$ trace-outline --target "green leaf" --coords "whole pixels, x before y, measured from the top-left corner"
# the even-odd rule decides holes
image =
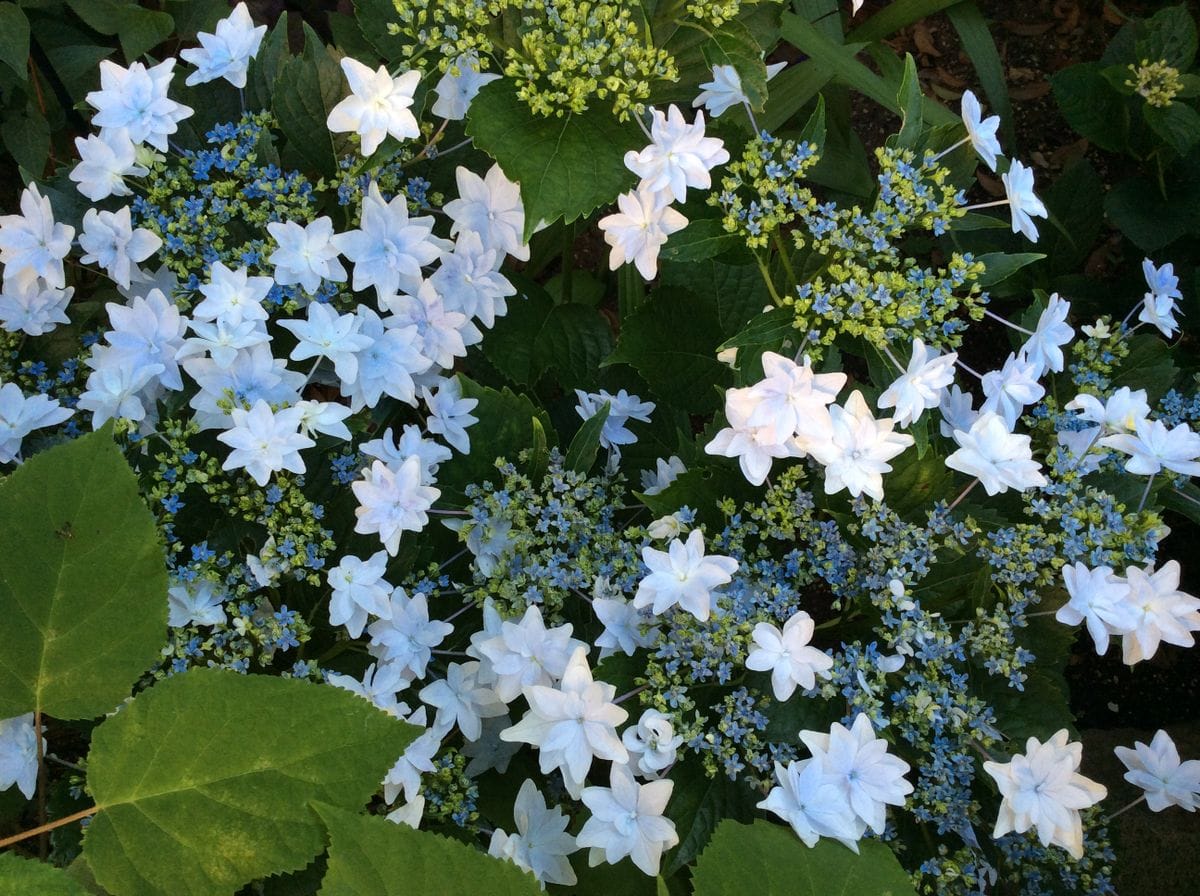
[[[248,71],[245,93],[247,107],[253,109],[268,109],[272,107],[273,89],[283,63],[289,58],[288,47],[288,17],[285,11],[275,25],[267,32],[256,56],[251,60]]]
[[[1097,239],[1103,222],[1104,182],[1087,159],[1080,159],[1068,166],[1055,181],[1046,197],[1046,204],[1052,219],[1061,223],[1061,228],[1050,228],[1042,237],[1053,271],[1065,274],[1080,270]],[[958,230],[958,221],[953,226]]]
[[[402,50],[405,43],[405,37],[390,34],[387,28],[388,23],[395,20],[396,10],[393,0],[353,0],[355,16],[363,35],[385,61],[394,64],[401,61],[404,57]]]
[[[605,402],[592,417],[587,419],[576,433],[569,446],[564,459],[566,469],[586,474],[594,464],[600,445],[600,434],[611,410],[611,402]]]
[[[1115,225],[1142,251],[1150,253],[1160,249],[1192,230],[1200,229],[1200,172],[1187,161],[1174,167],[1174,176],[1167,179],[1165,196],[1154,179],[1143,176],[1131,177],[1115,185],[1105,198],[1105,212]]]
[[[24,11],[13,2],[2,2],[0,6],[0,60],[16,73],[21,80],[28,80],[27,66],[29,51],[30,27]]]
[[[782,17],[781,33],[786,40],[806,54],[820,66],[832,72],[835,77],[852,88],[894,112],[900,112],[896,99],[900,78],[891,84],[854,57],[863,47],[863,43],[836,44],[819,32],[811,23],[796,15],[785,13]],[[959,118],[933,100],[923,98],[923,116],[929,124],[935,126],[955,123]]]
[[[962,1],[960,0],[893,0],[848,34],[846,40],[867,42],[883,39],[920,20],[934,15],[939,12]]]
[[[1154,406],[1171,387],[1180,372],[1174,363],[1172,351],[1158,335],[1143,333],[1134,336],[1128,340],[1129,352],[1112,379],[1112,388],[1128,387],[1132,390],[1146,389],[1148,401]]]
[[[727,264],[712,258],[697,262],[663,264],[660,271],[660,288],[677,290],[690,294],[697,307],[715,307],[721,334],[726,337],[736,334],[747,321],[762,313],[762,308],[770,303],[770,297],[760,271],[755,264]]]
[[[138,483],[106,428],[36,455],[0,483],[0,519],[8,521],[0,530],[0,681],[0,719],[36,710],[60,719],[92,718],[110,710],[124,699],[137,679],[156,662],[166,633],[167,589],[164,554],[153,519],[138,493]]]
[[[1196,24],[1186,4],[1163,8],[1143,23],[1141,31],[1144,36],[1136,44],[1137,58],[1152,61],[1165,61],[1168,65],[1181,71],[1186,71],[1191,68],[1196,56],[1198,43]]]
[[[891,461],[892,471],[885,476],[884,484],[886,500],[890,508],[903,517],[912,516],[924,519],[924,509],[939,497],[951,494],[956,474],[945,466],[945,458],[933,452],[926,452],[923,456],[915,445]]]
[[[748,98],[755,110],[761,109],[768,90],[763,56],[777,41],[779,18],[779,4],[767,2],[743,5],[738,17],[714,29],[679,26],[670,4],[660,4],[655,20],[663,28],[656,28],[656,34],[664,28],[672,28],[669,39],[657,41],[674,59],[678,73],[677,81],[654,85],[653,103],[663,109],[667,103],[690,104],[699,91],[699,84],[712,81],[712,67],[719,64],[732,65],[737,70]],[[732,116],[735,122],[746,122],[746,115]],[[664,17],[669,20],[669,25],[661,22]],[[773,89],[779,82],[772,82]]]
[[[525,240],[541,220],[551,223],[561,218],[568,223],[616,200],[617,195],[631,187],[636,179],[623,163],[624,152],[642,147],[645,138],[634,122],[619,123],[602,103],[584,112],[557,117],[538,116],[516,94],[511,79],[500,79],[485,86],[475,98],[466,131],[478,148],[496,160],[507,177],[520,185],[525,214]]]
[[[403,824],[395,824],[377,816],[356,815],[331,806],[313,805],[330,834],[329,866],[320,891],[320,896],[468,896],[538,896],[541,891],[536,878],[508,862],[493,858],[467,845],[433,833],[417,831]]]
[[[978,279],[978,284],[982,287],[987,288],[1002,283],[1022,268],[1034,263],[1046,257],[1040,253],[988,253],[978,257],[977,261],[985,265],[986,270]]]
[[[819,95],[814,110],[803,128],[797,142],[815,144],[818,148],[818,153],[825,144],[827,132],[826,109],[824,97]]]
[[[166,10],[173,16],[175,33],[182,38],[191,40],[201,31],[213,33],[217,22],[228,15],[230,10],[228,0],[166,0]]]
[[[901,112],[902,126],[896,138],[896,145],[902,148],[911,148],[915,147],[921,135],[923,127],[922,108],[923,95],[921,90],[919,77],[914,58],[906,52],[903,77],[897,97],[897,104]]]
[[[332,135],[326,124],[329,113],[342,98],[346,89],[342,72],[327,50],[320,38],[309,26],[305,25],[305,43],[303,55],[282,60],[274,83],[273,108],[281,129],[288,139],[286,150],[312,171],[325,175],[333,174],[337,161]]]
[[[720,28],[714,30],[710,38],[701,45],[701,52],[709,70],[719,65],[729,65],[735,67],[741,81],[744,93],[755,111],[761,111],[768,93],[766,68],[763,59],[763,50],[745,25],[735,19],[724,23]]]
[[[45,171],[50,147],[50,130],[46,119],[38,112],[31,108],[22,112],[16,113],[7,118],[0,129],[0,135],[6,148],[20,167],[31,173],[36,178],[40,178]]]
[[[0,896],[87,896],[86,891],[81,887],[64,871],[44,862],[22,858],[10,852],[0,853]]]
[[[611,351],[614,339],[607,319],[595,308],[575,303],[556,305],[541,286],[521,283],[517,287],[526,292],[526,296],[509,299],[509,313],[498,320],[481,345],[484,355],[503,375],[516,384],[533,385],[550,370],[558,371],[562,385],[568,388],[590,388],[596,385],[598,365]]]
[[[721,222],[712,218],[693,221],[683,230],[671,235],[661,251],[660,259],[665,262],[680,262],[684,263],[700,261],[715,257],[731,250],[735,250],[744,244],[738,235],[726,232]]]
[[[721,824],[697,863],[693,877],[695,896],[743,896],[747,891],[747,882],[752,880],[755,896],[830,896],[834,894],[853,894],[857,896],[914,896],[915,891],[908,875],[887,845],[874,840],[860,840],[858,854],[831,840],[821,838],[813,848],[805,846],[790,828],[762,821],[747,825],[727,820]]]
[[[730,781],[727,775],[720,773],[711,779],[705,772],[701,763],[697,761],[682,762],[674,768],[671,775],[674,787],[666,815],[675,823],[680,843],[669,855],[663,871],[669,876],[686,865],[691,864],[710,841],[719,824],[726,819],[747,822],[752,820],[758,796],[742,781]],[[795,738],[795,731],[789,733],[789,739]]]
[[[789,308],[776,308],[757,315],[742,329],[735,335],[721,344],[720,349],[748,347],[762,351],[779,349],[788,339],[799,341],[800,335],[795,325],[795,315]]]
[[[712,467],[693,468],[678,476],[666,489],[655,495],[638,494],[638,498],[657,516],[670,515],[685,505],[695,511],[702,520],[712,517],[719,502],[735,493],[748,494],[752,488],[733,462],[732,467],[734,475],[724,477]]]
[[[1115,92],[1101,74],[1102,65],[1092,62],[1069,67],[1054,74],[1050,79],[1055,97],[1064,116],[1073,129],[1101,148],[1114,152],[1122,151],[1127,144],[1129,129],[1129,111],[1125,99]]]
[[[958,34],[964,52],[973,65],[993,111],[1000,116],[1003,142],[1008,146],[1015,142],[1011,104],[1007,86],[1007,74],[998,49],[987,22],[975,0],[969,0],[948,6],[945,13]]]
[[[954,219],[950,229],[965,232],[990,229],[1006,229],[1011,225],[1001,217],[991,215],[968,212],[963,217]]]
[[[132,62],[167,39],[174,32],[174,20],[170,14],[147,9],[136,4],[124,3],[117,0],[68,0],[68,5],[88,26],[103,35],[117,35],[127,62]]]
[[[196,668],[156,684],[95,729],[88,761],[88,786],[99,808],[85,833],[84,850],[99,885],[119,896],[222,896],[259,877],[301,869],[324,847],[323,827],[309,806],[316,800],[354,811],[362,807],[419,729],[391,717],[363,699],[338,688],[299,680]]]
[[[1143,105],[1144,118],[1157,135],[1180,156],[1186,155],[1200,140],[1200,114],[1189,105],[1179,102],[1174,102],[1165,107],[1158,107],[1147,104]]]
[[[328,15],[328,21],[333,43],[341,52],[376,68],[380,62],[374,46],[365,37],[357,19],[351,15],[335,12]]]
[[[717,360],[716,354],[723,335],[716,305],[684,290],[660,288],[623,323],[617,347],[603,365],[627,363],[638,371],[659,397],[676,407],[695,413],[711,412],[720,405],[720,397],[716,387],[728,384],[731,378],[729,368]]]
[[[54,72],[62,82],[72,100],[78,103],[84,99],[85,94],[99,83],[98,66],[101,61],[113,55],[114,51],[113,47],[75,45],[45,46],[46,56]]]

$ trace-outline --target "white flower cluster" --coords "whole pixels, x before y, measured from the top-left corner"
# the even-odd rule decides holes
[[[615,270],[627,262],[633,262],[642,277],[649,281],[656,276],[659,251],[671,234],[685,228],[688,220],[671,206],[672,201],[683,203],[688,188],[708,190],[712,185],[710,171],[731,158],[720,139],[705,136],[705,120],[701,111],[690,125],[678,107],[672,104],[665,114],[656,109],[651,109],[650,145],[638,152],[630,151],[625,156],[625,166],[641,179],[636,189],[617,197],[619,212],[602,218],[598,224],[611,248],[609,268]]]

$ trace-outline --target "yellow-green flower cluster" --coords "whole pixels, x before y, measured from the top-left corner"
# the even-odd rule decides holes
[[[394,0],[400,21],[388,27],[403,40],[401,51],[413,64],[430,51],[439,55],[436,67],[445,72],[459,55],[474,54],[487,69],[489,56],[497,60],[503,73],[515,82],[519,96],[539,115],[558,116],[587,110],[593,98],[611,103],[612,112],[622,121],[643,111],[655,83],[678,79],[674,57],[651,42],[642,4],[628,0],[487,0],[474,0],[431,3],[427,0]],[[738,6],[737,2],[717,5]]]
[[[494,18],[507,3],[488,0],[393,0],[399,21],[387,24],[389,33],[403,39],[399,49],[412,66],[429,51],[439,55],[436,67],[445,72],[459,55],[473,55],[482,59],[492,54],[494,48],[491,37]]]
[[[748,4],[739,0],[711,0],[707,2],[689,2],[686,7],[686,12],[698,22],[706,23],[714,27],[718,27],[737,18],[744,5],[753,5],[757,0],[749,0]],[[781,3],[781,0],[765,0],[765,2]]]
[[[1143,59],[1140,65],[1130,64],[1128,68],[1133,76],[1124,83],[1145,99],[1149,105],[1162,108],[1170,106],[1174,98],[1183,88],[1180,72],[1163,60],[1153,62]]]
[[[634,17],[642,15],[640,5],[623,2],[546,2],[543,15],[525,15],[519,45],[508,49],[503,73],[518,83],[518,94],[539,115],[560,115],[587,110],[590,97],[611,101],[613,113],[622,121],[644,110],[653,82],[677,80],[678,75],[672,55],[648,43],[641,23]]]

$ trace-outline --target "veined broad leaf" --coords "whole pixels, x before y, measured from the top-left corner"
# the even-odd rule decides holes
[[[619,123],[602,101],[587,111],[558,117],[537,115],[516,94],[509,79],[500,79],[485,86],[473,101],[467,132],[477,147],[497,161],[507,177],[520,185],[525,215],[525,236],[527,240],[541,220],[550,224],[561,218],[568,223],[616,199],[617,195],[633,186],[636,177],[623,165],[625,151],[642,148],[646,139],[634,122]]]
[[[301,869],[324,848],[323,826],[309,805],[317,801],[353,810],[362,808],[418,729],[382,712],[367,701],[339,688],[291,679],[198,668],[165,680],[142,694],[95,730],[88,762],[88,785],[99,809],[85,833],[84,850],[97,882],[115,896],[229,896],[255,878]]]
[[[883,843],[873,840],[859,840],[859,855],[833,840],[822,839],[812,848],[805,846],[790,828],[762,821],[747,826],[727,820],[721,824],[697,863],[693,879],[695,896],[742,896],[746,891],[747,881],[754,881],[754,892],[760,896],[831,896],[837,894],[864,896],[915,896],[911,880],[891,850]]]
[[[22,858],[10,852],[0,853],[0,896],[83,896],[87,896],[86,891],[63,870],[44,862]]]
[[[152,516],[138,495],[138,483],[106,428],[43,452],[27,461],[0,484],[0,606],[0,719],[37,711],[62,719],[85,719],[108,712],[128,695],[134,683],[157,659],[167,631],[167,583],[164,555]]]
[[[536,879],[513,864],[489,856],[467,845],[432,833],[419,831],[378,817],[354,814],[332,806],[320,804],[313,807],[330,833],[329,863],[319,896],[407,896],[412,893],[427,896],[537,896],[541,891]]]

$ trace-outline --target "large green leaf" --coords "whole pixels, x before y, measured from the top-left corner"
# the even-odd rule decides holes
[[[661,267],[661,288],[677,289],[691,295],[696,305],[715,307],[722,336],[728,337],[738,332],[744,324],[760,313],[771,301],[765,282],[758,267],[752,264],[725,264],[713,258],[686,263],[664,263]]]
[[[721,221],[709,218],[691,222],[686,228],[670,236],[666,245],[661,250],[660,257],[663,262],[681,262],[688,263],[708,259],[743,246],[743,240],[735,233],[726,232]]]
[[[127,62],[132,62],[168,38],[174,30],[174,20],[170,14],[145,8],[139,5],[115,0],[68,0],[69,6],[87,25],[102,34],[117,36]]]
[[[978,279],[979,286],[986,288],[1002,283],[1021,269],[1045,258],[1045,254],[1039,253],[988,253],[978,257],[978,261],[985,266],[985,271]]]
[[[1101,148],[1111,151],[1121,151],[1128,141],[1129,125],[1129,113],[1125,99],[1115,92],[1100,73],[1102,66],[1098,63],[1090,62],[1069,67],[1054,74],[1050,79],[1055,97],[1064,116],[1073,129]]]
[[[466,131],[478,147],[496,160],[507,177],[520,185],[525,214],[525,239],[529,237],[540,220],[550,224],[559,219],[570,222],[614,200],[634,183],[636,177],[624,166],[624,152],[644,146],[645,137],[633,121],[620,123],[602,103],[584,112],[556,117],[537,116],[516,94],[510,79],[500,79],[485,86],[474,100]]]
[[[218,21],[227,16],[230,11],[228,0],[166,0],[166,11],[170,13],[174,20],[175,34],[184,39],[193,39],[198,32],[203,31],[212,33]]]
[[[1051,268],[1055,273],[1066,274],[1079,270],[1094,246],[1103,223],[1104,209],[1104,182],[1094,167],[1085,159],[1080,159],[1066,167],[1054,183],[1046,197],[1046,204],[1052,219],[1061,223],[1062,228],[1048,228],[1040,243],[1046,250]],[[953,228],[960,229],[960,222],[956,221]]]
[[[300,57],[289,57],[281,62],[274,84],[273,108],[281,129],[288,139],[288,152],[297,157],[303,165],[320,174],[331,174],[337,165],[333,138],[326,124],[329,113],[347,90],[342,72],[318,36],[306,24],[304,52]]]
[[[0,896],[86,896],[86,891],[62,870],[46,863],[19,857],[10,852],[0,854]]]
[[[923,129],[922,103],[923,99],[918,72],[915,61],[911,54],[906,53],[902,78],[900,88],[897,94],[897,105],[900,110],[902,125],[895,142],[899,147],[911,149],[915,147]]]
[[[465,844],[437,835],[390,822],[380,817],[354,814],[331,806],[315,805],[315,809],[329,831],[330,840],[328,869],[319,896],[477,896],[536,896],[541,892],[536,879],[513,864],[493,858]]]
[[[28,172],[33,178],[40,178],[45,170],[50,148],[50,128],[44,116],[31,106],[6,118],[0,128],[0,139],[19,167]]]
[[[1197,53],[1198,39],[1195,21],[1186,3],[1167,7],[1160,10],[1142,24],[1142,38],[1138,40],[1136,46],[1138,58],[1153,61],[1163,60],[1169,65],[1182,71],[1190,69]]]
[[[660,397],[673,406],[692,412],[702,413],[715,410],[721,403],[716,387],[731,382],[730,369],[715,358],[723,337],[716,305],[682,289],[658,289],[649,301],[623,322],[617,348],[604,364],[627,363],[636,369]]]
[[[1127,387],[1134,390],[1145,389],[1150,403],[1155,404],[1173,385],[1180,370],[1175,366],[1172,349],[1164,344],[1159,334],[1139,333],[1128,340],[1129,353],[1112,379],[1113,388]]]
[[[396,9],[393,0],[353,0],[355,16],[363,35],[384,60],[394,65],[404,58],[402,50],[406,42],[402,36],[391,34],[386,26],[395,19]]]
[[[1200,114],[1190,106],[1180,102],[1174,102],[1165,107],[1157,107],[1146,104],[1143,108],[1143,114],[1146,121],[1159,137],[1179,155],[1186,155],[1200,140]]]
[[[709,842],[718,825],[726,818],[748,823],[754,816],[754,805],[761,798],[744,781],[732,781],[723,773],[709,778],[700,762],[685,762],[678,765],[672,772],[674,787],[667,811],[668,817],[675,823],[680,841],[677,848],[671,851],[663,871],[670,874],[693,862]],[[795,737],[795,731],[788,734],[789,741]]]
[[[259,877],[301,869],[324,847],[323,827],[309,805],[316,800],[355,811],[364,805],[418,730],[343,689],[298,680],[204,669],[186,672],[155,685],[95,730],[88,762],[88,786],[100,810],[86,830],[83,848],[98,883],[116,896],[221,896]]]
[[[26,80],[28,76],[26,67],[29,53],[30,26],[24,11],[14,2],[2,2],[0,6],[0,60],[12,69],[22,80]]]
[[[600,363],[612,350],[613,336],[606,318],[597,309],[578,303],[556,304],[544,290],[535,284],[528,284],[527,297],[510,299],[508,314],[498,319],[482,343],[484,356],[512,382],[521,385],[533,385],[550,370],[558,371],[562,385],[567,388],[594,388],[597,384],[597,371]]]
[[[1155,252],[1188,232],[1200,230],[1200,173],[1193,163],[1198,154],[1194,152],[1188,159],[1173,167],[1166,180],[1166,191],[1162,191],[1154,178],[1140,175],[1123,180],[1112,188],[1105,199],[1105,211],[1114,224],[1141,250],[1148,253]]]
[[[747,826],[728,820],[721,824],[697,863],[693,879],[695,896],[743,896],[750,881],[756,896],[911,896],[915,893],[910,878],[886,844],[871,840],[860,840],[857,855],[839,843],[822,838],[812,849],[804,845],[790,828],[762,821]]]
[[[275,83],[282,66],[289,59],[288,46],[288,14],[284,12],[273,27],[268,32],[260,46],[258,54],[251,61],[249,66],[245,91],[245,100],[249,109],[271,109]]]
[[[105,429],[33,456],[0,484],[0,627],[0,719],[36,710],[61,719],[87,719],[109,711],[127,696],[133,684],[156,661],[166,633],[167,609],[165,559],[152,516],[139,497],[137,480]]]

